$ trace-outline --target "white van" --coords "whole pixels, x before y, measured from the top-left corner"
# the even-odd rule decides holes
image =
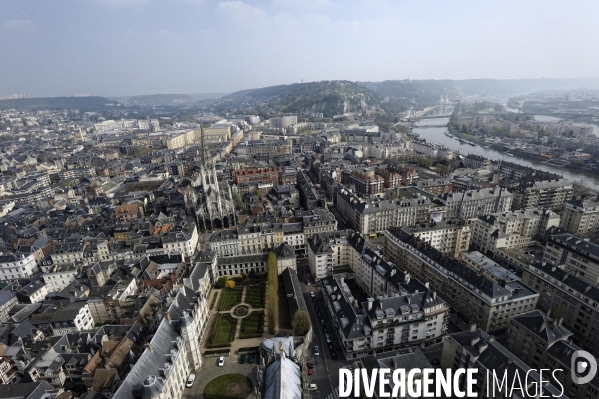
[[[310,384],[309,389],[309,391],[316,391],[317,389],[317,385],[315,384]]]

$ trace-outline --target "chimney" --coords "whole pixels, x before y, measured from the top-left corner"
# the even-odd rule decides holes
[[[476,323],[472,323],[470,326],[470,332],[474,333],[475,332],[477,328],[477,324]]]
[[[429,282],[425,282],[425,284],[424,284],[427,289],[429,289],[429,284],[430,286]]]
[[[344,285],[344,277],[341,277],[340,281],[342,285],[343,283]]]
[[[373,298],[369,298],[367,299],[368,303],[368,309],[369,311],[372,310],[372,307],[374,300]]]
[[[492,343],[493,342],[495,342],[495,337],[492,335],[490,335],[488,339],[488,341]]]
[[[484,343],[480,345],[478,349],[479,349],[479,356],[487,349],[488,345],[488,343],[484,342]]]
[[[147,341],[144,345],[144,348],[148,349],[151,353],[152,351],[152,347],[150,343],[148,342]]]
[[[540,328],[540,332],[542,332],[546,329],[547,323],[546,319],[545,321],[544,319],[543,321]]]

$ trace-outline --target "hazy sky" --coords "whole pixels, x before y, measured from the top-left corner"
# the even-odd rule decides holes
[[[227,1],[205,0],[0,0],[0,97],[17,92],[35,96],[56,96],[83,93],[108,96],[161,93],[231,92],[236,90],[280,84],[328,79],[365,80],[374,81],[411,78],[424,79],[582,77],[599,76],[599,1],[534,1],[530,0],[502,1],[298,0]]]

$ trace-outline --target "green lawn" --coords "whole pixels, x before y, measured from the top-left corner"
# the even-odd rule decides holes
[[[260,284],[260,285],[248,287],[246,291],[246,295],[245,302],[250,305],[254,308],[263,308],[265,299],[265,284]]]
[[[251,394],[253,388],[253,384],[250,378],[241,374],[225,374],[214,379],[209,382],[204,389],[203,396],[206,399],[244,399]]]
[[[226,311],[230,310],[235,306],[240,303],[241,303],[242,299],[243,289],[236,289],[224,288],[221,293],[221,300],[219,308],[220,311]]]
[[[235,333],[237,324],[237,320],[233,318],[227,314],[218,314],[215,318],[213,324],[210,337],[209,336],[208,346],[226,346],[235,339]]]
[[[264,322],[264,311],[254,311],[248,316],[241,320],[240,334],[239,338],[252,338],[261,337],[263,332]]]

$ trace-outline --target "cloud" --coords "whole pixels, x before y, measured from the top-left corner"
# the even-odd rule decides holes
[[[331,0],[272,0],[272,4],[276,6],[287,7],[291,7],[308,8],[312,9],[326,7],[330,6],[332,4]]]
[[[37,32],[39,29],[36,24],[29,20],[25,20],[9,19],[4,22],[4,26],[6,30],[13,33],[24,34],[31,34]]]
[[[138,6],[147,4],[150,0],[92,0],[98,3],[102,3],[111,6],[126,6],[124,7],[133,6]]]
[[[260,8],[252,6],[241,1],[225,1],[218,4],[218,11],[222,14],[228,15],[232,18],[238,20],[250,20],[263,17],[266,15],[264,10]]]

